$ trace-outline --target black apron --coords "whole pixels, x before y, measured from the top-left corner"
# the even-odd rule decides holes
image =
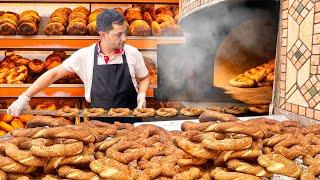
[[[126,57],[125,52],[122,56],[123,62],[122,64],[112,64],[98,65],[98,56],[97,43],[94,52],[94,58],[93,75],[91,91],[91,108],[102,108],[106,109],[115,108],[128,108],[132,110],[137,107],[137,93],[132,81]],[[117,121],[126,122],[130,122],[132,123],[140,120],[136,118],[98,118],[98,120],[109,122]]]

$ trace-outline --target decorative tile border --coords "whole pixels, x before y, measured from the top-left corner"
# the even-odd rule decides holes
[[[286,112],[297,115],[297,117],[304,117],[317,120],[320,120],[320,0],[293,0],[289,2],[288,0],[281,0],[281,13],[280,34],[280,44],[278,44],[278,67],[277,77],[278,82],[276,87],[277,95],[276,109],[280,112]],[[302,36],[312,31],[312,45],[310,50],[310,44],[309,44],[303,40]],[[306,101],[305,105],[294,103],[297,99]],[[287,74],[288,70],[290,72],[297,72],[297,77],[289,77],[293,74]],[[289,41],[294,44],[287,49],[288,43]],[[290,81],[290,87],[286,87],[287,81]],[[308,16],[313,16],[312,21],[308,20]],[[301,28],[302,24],[305,26],[312,27],[310,28]],[[288,102],[290,98],[295,99],[295,101],[292,100]],[[293,32],[299,32],[296,36]],[[297,87],[293,89],[294,93],[292,91],[291,87]],[[286,64],[290,62],[290,66]],[[293,82],[295,86],[291,86]],[[288,21],[290,16],[290,22]]]

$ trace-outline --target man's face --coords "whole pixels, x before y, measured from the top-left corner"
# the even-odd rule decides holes
[[[107,32],[101,32],[100,37],[101,35],[101,40],[106,42],[105,43],[111,48],[116,49],[122,49],[126,40],[126,35],[127,27],[125,23],[123,25],[113,24],[113,28],[111,31]]]

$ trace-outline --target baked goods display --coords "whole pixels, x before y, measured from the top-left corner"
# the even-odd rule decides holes
[[[8,132],[12,131],[14,129],[20,128],[24,128],[27,122],[31,120],[34,117],[31,115],[27,115],[29,114],[22,115],[18,117],[14,117],[8,114],[2,114],[0,117],[0,136],[2,136],[6,134]]]
[[[3,176],[22,175],[34,179],[48,178],[59,179],[63,178],[76,179],[86,178],[93,179],[103,178],[108,179],[158,179],[162,178],[185,179],[253,179],[270,178],[276,174],[294,178],[313,179],[319,174],[319,125],[305,127],[294,121],[279,122],[272,119],[261,118],[244,121],[215,123],[217,122],[199,123],[183,122],[181,131],[169,131],[151,124],[145,124],[134,127],[130,124],[116,122],[112,124],[96,121],[90,121],[75,125],[45,128],[41,127],[22,129],[16,129],[11,132],[12,138],[0,142],[1,159],[0,168]],[[277,152],[278,147],[286,147],[292,150],[296,156],[292,156],[288,153]],[[304,166],[297,164],[293,158],[302,156]],[[300,140],[295,143],[291,143],[296,138]],[[299,131],[293,131],[292,127]]]
[[[128,35],[137,36],[148,36],[152,35],[157,36],[182,36],[182,31],[178,25],[177,25],[179,17],[179,10],[178,6],[172,5],[167,5],[156,9],[153,4],[133,4],[132,7],[128,8],[125,10],[119,7],[113,9],[124,16],[126,21],[125,23],[128,23]],[[48,35],[86,35],[84,34],[93,35],[98,35],[96,20],[98,15],[106,9],[100,8],[96,9],[91,12],[84,7],[78,7],[73,10],[69,8],[65,7],[66,8],[58,8],[50,15],[50,19],[45,29],[45,34]]]
[[[5,12],[0,15],[0,35],[13,35],[17,34],[22,35],[34,35],[38,33],[39,26],[40,20],[41,19],[37,11],[31,10],[24,10],[20,15],[14,12],[10,12],[10,11]]]
[[[178,6],[173,5],[171,6],[166,6],[160,7],[156,9],[153,4],[133,4],[133,8],[128,8],[125,12],[125,17],[129,24],[129,35],[140,36],[147,36],[151,34],[155,36],[178,36],[183,34],[180,28],[177,24],[179,17],[178,18],[179,10]]]
[[[49,55],[47,56],[45,62],[39,59],[35,59],[31,60],[27,58],[15,54],[11,54],[5,57],[0,63],[0,83],[16,84],[27,83],[32,83],[42,74],[46,71],[51,69],[61,64],[67,57],[66,53],[63,51],[54,51]],[[65,83],[78,84],[82,83],[81,79],[75,74],[70,75],[66,76],[56,82],[57,83]]]
[[[54,11],[50,16],[49,22],[48,23],[45,29],[45,34],[48,35],[62,35],[65,33],[68,23],[68,19],[70,12],[71,14],[71,9],[66,7],[62,8],[59,8]]]
[[[67,34],[70,35],[83,35],[87,33],[88,15],[89,17],[90,11],[86,8],[81,6],[76,8],[70,13],[68,20],[68,25],[66,31]]]
[[[19,15],[13,12],[8,11],[3,13],[0,16],[0,35],[15,35],[17,32],[17,28],[19,17],[20,19]]]
[[[236,87],[245,88],[256,87],[269,86],[273,86],[274,76],[275,60],[273,59],[260,66],[258,66],[247,71],[231,79],[230,78],[229,84]]]
[[[39,15],[36,11],[32,10],[26,10],[21,13],[20,16],[19,21],[18,19],[17,33],[21,35],[34,35],[38,33],[39,26],[40,20],[41,19]]]

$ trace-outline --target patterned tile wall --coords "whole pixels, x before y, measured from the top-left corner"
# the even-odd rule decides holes
[[[276,104],[282,109],[300,115],[313,119],[320,120],[320,68],[319,64],[320,50],[320,0],[281,0],[281,33],[280,35],[281,41],[279,45],[281,45],[279,54],[280,54],[278,62],[280,72],[278,72],[279,78],[279,83],[276,91],[278,91],[280,98]]]

